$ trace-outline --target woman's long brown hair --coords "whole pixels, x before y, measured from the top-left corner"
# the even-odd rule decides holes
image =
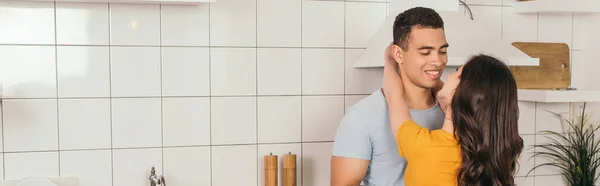
[[[451,105],[455,136],[461,148],[462,164],[458,171],[458,186],[513,186],[518,158],[523,148],[523,142],[518,131],[518,120],[519,114],[516,82],[509,68],[502,62],[493,57],[485,55],[478,55],[471,58],[463,67],[460,82],[452,99]]]

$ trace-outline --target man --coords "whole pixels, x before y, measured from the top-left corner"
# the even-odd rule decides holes
[[[358,185],[363,181],[365,185],[386,186],[404,186],[404,172],[407,161],[398,154],[397,144],[392,134],[385,97],[380,89],[349,108],[338,128],[332,152],[331,167],[331,186],[353,186]],[[395,60],[399,65],[406,96],[404,96],[411,109],[411,116],[417,122],[430,129],[440,129],[443,123],[444,114],[434,97],[434,92],[440,88],[442,84],[440,77],[447,62],[446,50],[448,46],[445,36],[442,18],[433,9],[417,7],[405,11],[397,16],[393,28],[393,43],[386,52],[386,60]]]

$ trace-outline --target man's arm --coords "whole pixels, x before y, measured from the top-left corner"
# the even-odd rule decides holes
[[[332,156],[331,163],[331,186],[359,186],[362,180],[365,176],[369,165],[369,160],[360,159],[334,156]]]
[[[332,151],[331,166],[331,186],[358,186],[365,176],[370,162],[372,149],[370,138],[364,124],[357,115],[358,113],[352,108],[347,111],[345,116],[338,127]]]

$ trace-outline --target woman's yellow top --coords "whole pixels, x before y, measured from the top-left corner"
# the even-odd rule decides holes
[[[410,120],[405,122],[398,128],[396,140],[398,144],[398,148],[400,155],[407,159],[407,166],[404,177],[406,186],[457,186],[457,171],[461,164],[460,148],[456,140],[452,134],[442,130],[436,130],[430,131]]]

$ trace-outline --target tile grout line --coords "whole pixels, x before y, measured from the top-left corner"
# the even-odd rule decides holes
[[[538,102],[534,103],[534,110],[535,108],[534,115],[534,124],[535,122],[534,129],[534,145],[533,151],[534,155],[537,151],[535,147],[536,144],[537,146],[537,110],[538,104],[536,103]],[[540,13],[535,13],[537,14],[536,29],[536,41],[539,42],[539,37]],[[535,178],[537,175],[536,170],[533,170],[533,182],[535,186]],[[537,158],[536,159],[534,156],[533,161],[535,167],[537,165],[536,160]]]
[[[2,130],[1,132],[2,134],[1,138],[2,140],[2,179],[5,179],[6,177],[6,168],[5,163],[6,165],[5,157],[5,153],[4,155],[5,149],[5,145],[6,147],[4,136],[5,136],[4,133],[4,108],[5,106],[4,101],[3,94],[0,94],[0,116],[1,126],[0,126]],[[2,83],[0,83],[0,90],[1,88],[4,93],[4,89]]]
[[[575,28],[574,30],[575,23],[574,25],[575,17],[575,13],[571,13],[571,38],[570,38],[571,40],[569,50],[573,50],[574,46],[573,48],[574,40],[574,34],[575,34],[574,32]]]
[[[162,4],[158,4],[159,22],[159,45],[161,46],[159,49],[159,59],[160,71],[159,69],[160,77],[160,118],[161,128],[160,126],[161,132],[161,172],[162,170],[161,175],[165,175],[164,156],[164,109],[163,88],[163,51],[162,42],[163,36],[162,38],[163,30],[162,28],[163,24],[163,15],[163,9]]]
[[[89,151],[112,150],[124,150],[149,149],[172,148],[181,148],[204,147],[221,147],[244,146],[248,146],[257,145],[256,143],[241,143],[235,144],[231,143],[231,144],[207,145],[190,145],[168,146],[163,147],[159,146],[153,146],[131,147],[105,148],[101,148],[79,149],[74,149],[52,150],[38,150],[32,151],[28,150],[22,151],[15,151],[3,152],[9,154],[25,153],[40,152],[61,152],[84,151]],[[282,142],[262,143],[258,143],[258,145],[280,145],[299,144],[305,144],[326,143],[330,143],[334,141],[311,141],[303,142],[297,141],[295,142]]]
[[[212,61],[212,47],[209,47],[208,50],[208,79],[209,83],[208,90],[209,97],[208,95],[209,119],[209,165],[210,169],[209,173],[210,181],[210,185],[213,185],[213,162],[212,135],[212,76],[212,71],[211,67]],[[211,23],[211,11],[212,7],[210,2],[208,5],[207,3],[208,9],[208,23],[209,27],[208,32],[208,45],[210,46],[211,44],[211,31],[210,27]]]
[[[534,144],[533,153],[535,154],[537,152],[535,146],[536,144],[537,146],[537,109],[538,105],[536,101],[534,104],[534,121],[535,125],[534,126]],[[536,170],[533,170],[533,182],[535,186],[535,178],[537,175]],[[534,166],[537,166],[536,161],[537,158],[534,157],[533,160]],[[539,14],[538,15],[539,17]]]
[[[371,95],[366,93],[339,93],[335,94],[292,94],[270,95],[224,95],[212,96],[208,95],[198,96],[162,96],[164,98],[197,98],[220,97],[226,97],[224,98],[231,97],[290,97],[305,96],[309,97],[314,96],[322,97],[331,96],[346,96],[350,95],[356,96],[360,96]],[[161,96],[118,96],[116,97],[36,97],[38,98],[32,97],[10,98],[4,98],[3,100],[57,100],[76,99],[74,100],[81,99],[107,99],[111,98],[122,99],[131,99],[154,98],[161,98]]]
[[[468,3],[466,4],[470,7],[513,7],[509,5],[500,5],[484,4],[468,4]]]
[[[505,9],[503,0],[501,2],[502,7],[501,5],[500,23],[500,38],[502,39],[504,36],[503,28],[504,26],[504,9]]]
[[[303,35],[303,9],[304,1],[302,0],[297,0],[300,1],[300,55],[300,107],[300,160],[300,170],[301,168],[300,175],[300,186],[304,185],[303,184],[303,175],[304,177],[303,171],[304,165],[303,167],[304,161],[304,153],[303,134],[303,128],[304,130],[303,122],[304,124],[303,116],[304,102],[303,100],[304,96],[302,96],[303,92],[303,59],[304,54],[303,49],[304,38]]]
[[[58,60],[58,48],[57,43],[58,45],[57,30],[57,2],[54,2],[54,26],[54,49],[55,71],[55,75],[56,95],[58,98],[59,92],[59,81]],[[55,102],[56,104],[56,116],[57,116],[56,120],[57,124],[56,128],[57,136],[57,147],[58,151],[57,155],[58,159],[58,175],[60,178],[61,172],[61,163],[60,142],[60,116],[59,112],[60,112],[59,100],[57,98]]]
[[[386,18],[386,20],[389,15],[389,11],[390,13],[389,8],[389,2],[390,4],[389,0],[386,0],[386,5],[385,3],[386,7],[386,15],[385,13],[386,17],[385,15]]]
[[[537,13],[536,29],[536,41],[539,42],[539,29],[540,15],[541,14]]]
[[[5,179],[6,177],[6,168],[5,163],[6,165],[5,156],[5,149],[4,128],[4,109],[5,105],[1,102],[3,102],[3,100],[0,100],[0,108],[0,117],[2,132],[2,169],[2,179]]]
[[[259,108],[258,103],[259,105],[258,96],[258,59],[258,48],[256,48],[254,52],[255,52],[255,98],[254,96],[255,102],[255,128],[256,134],[255,132],[256,154],[257,155],[256,168],[257,186],[260,185],[260,172],[257,167],[260,167],[258,141],[259,135],[259,121],[258,117],[259,117],[258,111],[259,113]],[[258,5],[260,0],[255,0],[255,46],[258,46],[258,20],[259,22],[258,15]]]
[[[574,34],[575,27],[574,29],[575,23],[574,25],[575,17],[575,13],[572,13],[571,15],[572,19],[571,28],[571,44],[569,48],[570,50],[574,48]],[[569,66],[570,74],[570,80],[574,79],[573,78],[573,67],[572,69],[573,64],[573,60],[572,59],[573,53],[574,52],[570,51],[570,62]],[[572,83],[570,84],[571,88],[573,86]]]
[[[111,169],[111,185],[115,185],[114,176],[114,152],[113,147],[114,149],[113,134],[113,111],[112,90],[112,50],[110,46],[108,49],[109,58],[108,56],[109,74],[109,103],[110,115],[109,113],[110,120],[109,118],[110,124],[110,142],[111,146],[110,147]],[[107,2],[108,20],[108,40],[109,46],[111,43],[112,28],[111,24],[112,20],[111,21],[112,16],[111,9],[111,4]]]
[[[344,109],[343,113],[345,114],[346,103],[345,98],[346,100],[346,92],[347,94],[346,87],[346,61],[347,49],[345,48],[347,45],[346,39],[347,21],[347,7],[348,1],[344,2],[344,31],[343,35],[344,39],[343,60],[343,66],[342,64],[343,70],[343,88],[344,90],[342,91],[344,95],[342,99],[343,99],[343,105]]]
[[[390,2],[386,0],[377,1],[361,0],[352,0],[347,2],[365,3],[376,4],[380,4]],[[347,0],[319,0],[317,1],[332,2],[343,2]]]
[[[12,44],[0,43],[0,46],[23,47],[35,47],[33,46],[41,47],[45,46],[50,47],[61,46],[67,46],[90,47],[119,47],[128,48],[132,47],[149,48],[167,47],[178,48],[223,48],[227,49],[240,48],[254,48],[277,49],[283,48],[296,49],[300,48],[319,49],[345,49],[343,48],[352,49],[367,49],[364,47],[347,47],[325,46],[307,46],[303,47],[285,46],[232,46],[234,45],[226,46],[223,45],[219,46],[205,46],[183,45],[145,45],[141,44],[137,45],[132,45],[120,44],[114,45],[110,44],[108,45],[86,44]]]

